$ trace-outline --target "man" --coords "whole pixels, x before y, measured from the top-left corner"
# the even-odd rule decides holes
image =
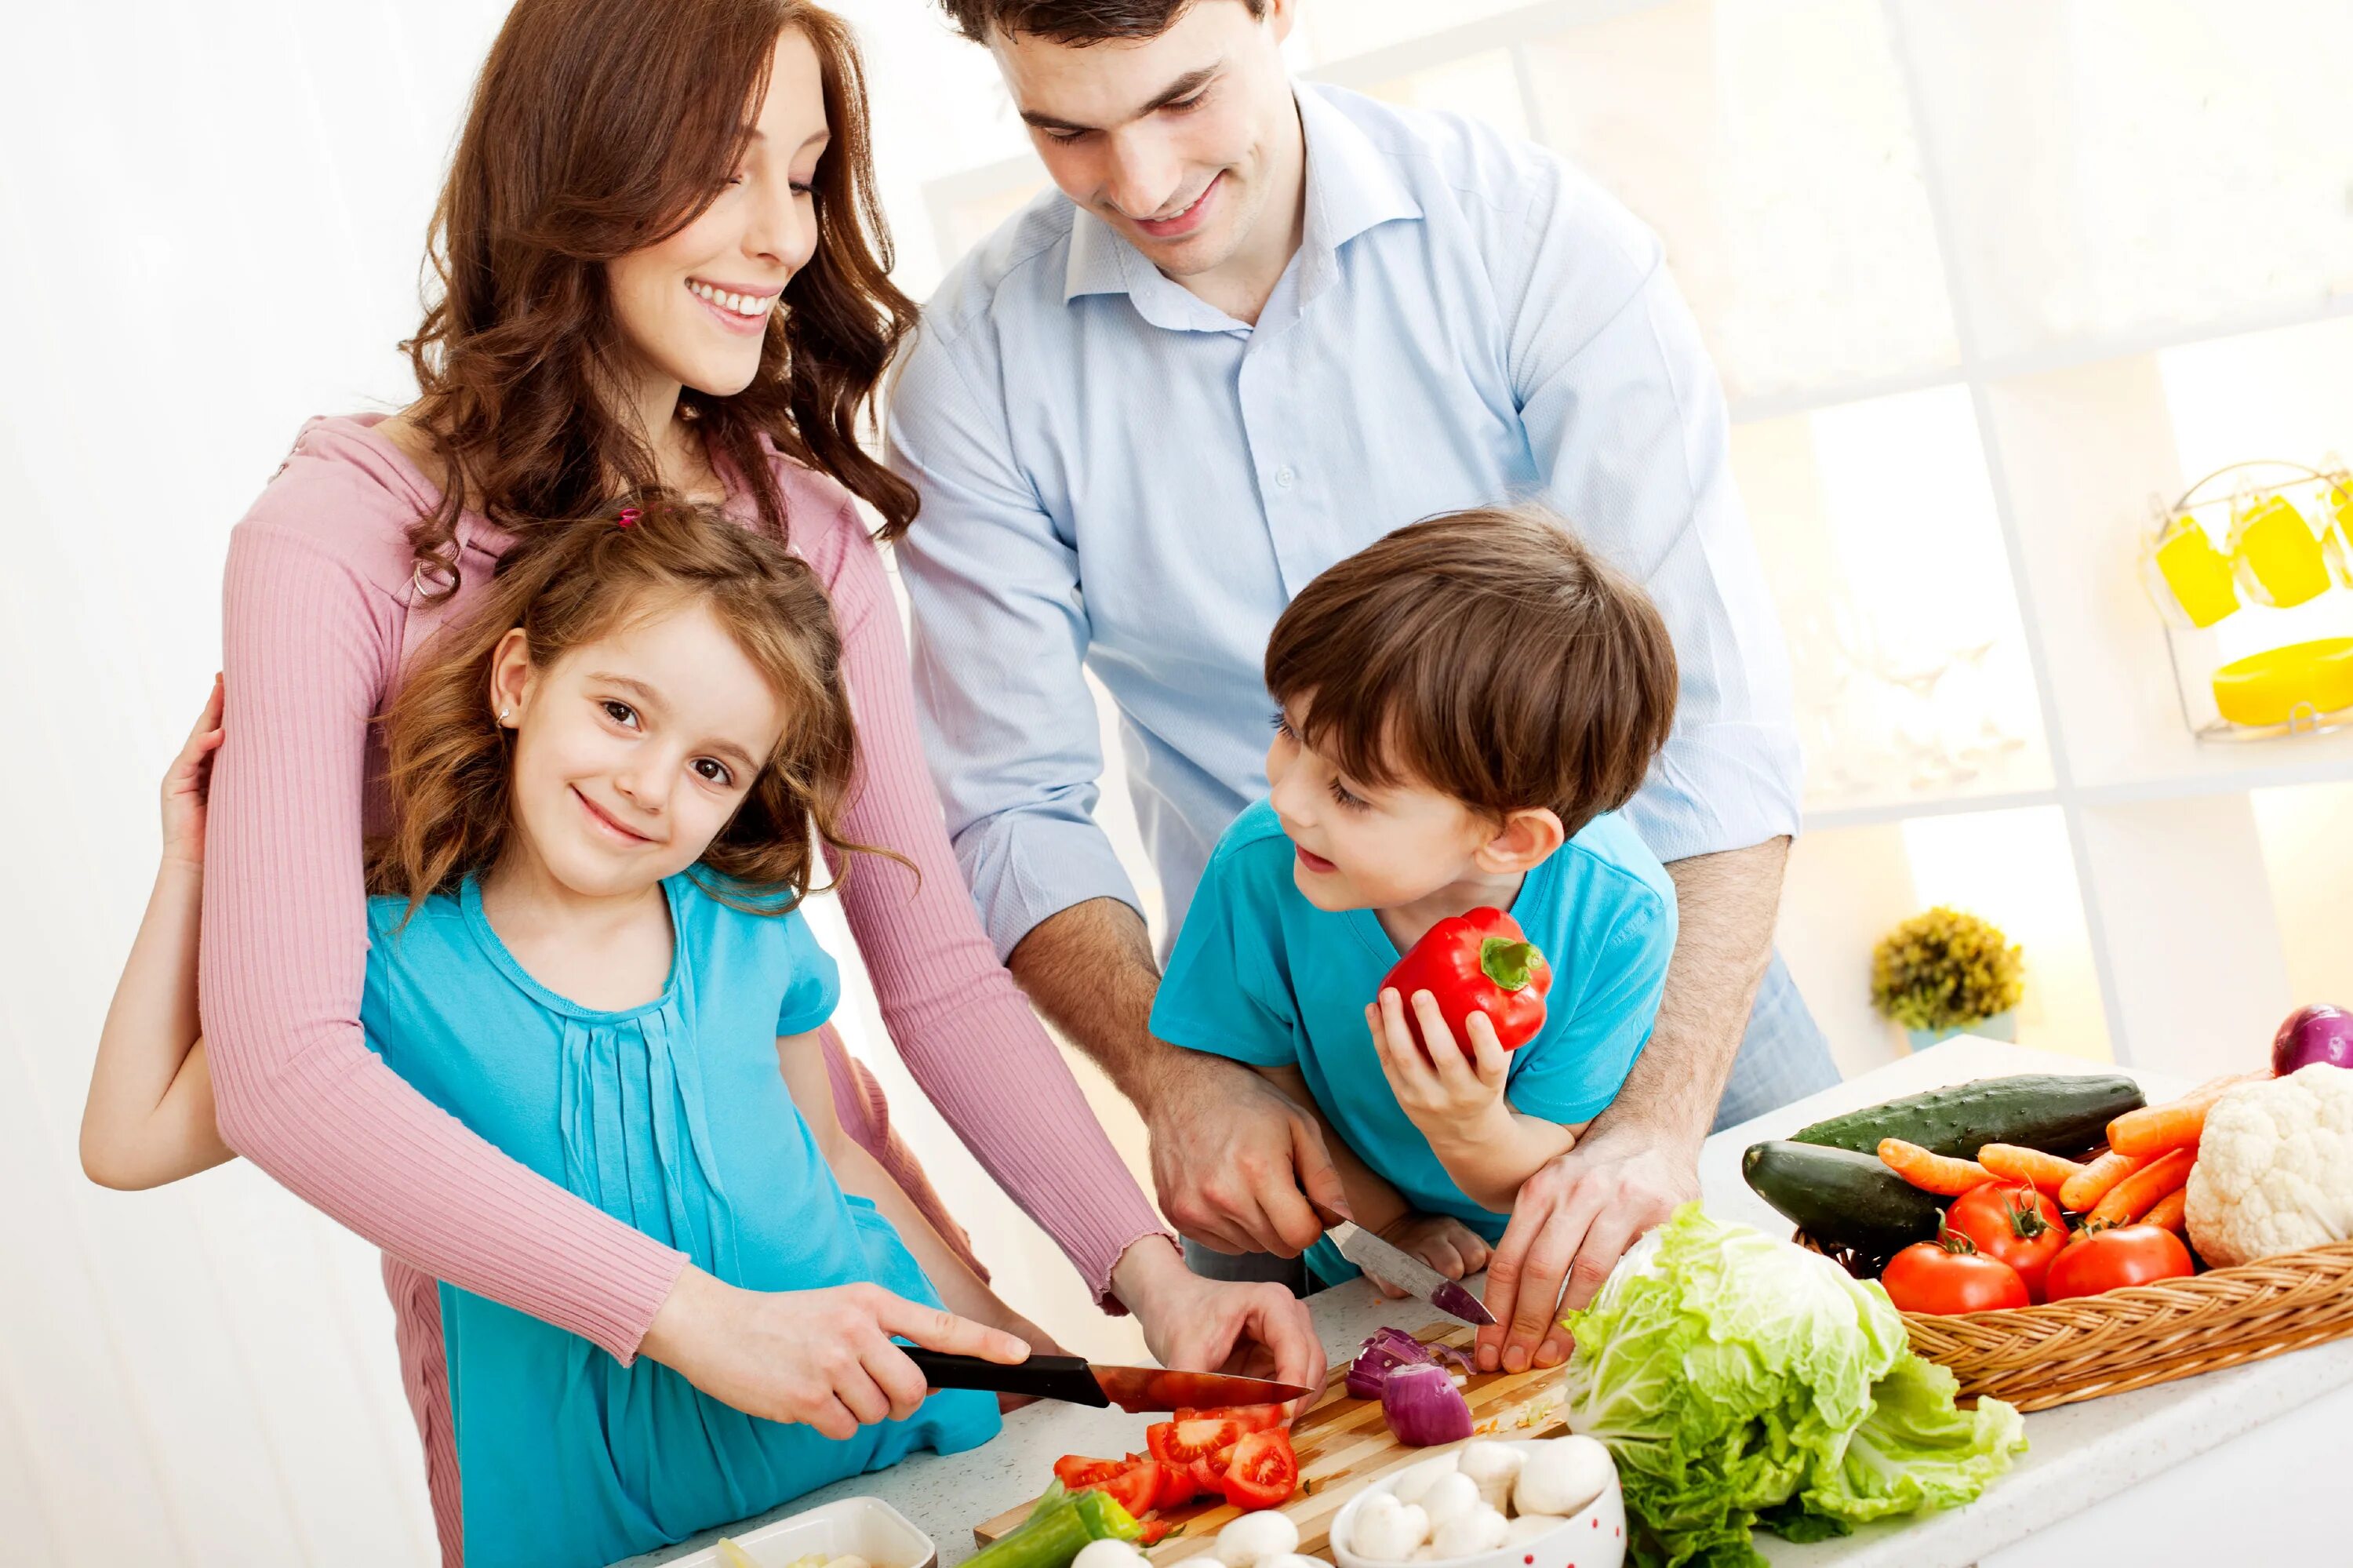
[[[1162,1207],[1191,1240],[1220,1252],[1297,1255],[1345,1205],[1325,1151],[1301,1110],[1236,1065],[1155,1042],[1146,1026],[1158,971],[1134,893],[1091,815],[1102,758],[1082,668],[1092,665],[1118,703],[1136,805],[1176,929],[1219,833],[1263,789],[1265,634],[1291,595],[1325,567],[1419,516],[1526,495],[1547,503],[1652,593],[1673,635],[1683,675],[1676,731],[1629,817],[1671,868],[1682,912],[1656,1031],[1620,1097],[1577,1146],[1526,1182],[1491,1263],[1481,1364],[1514,1370],[1560,1360],[1559,1295],[1581,1305],[1634,1239],[1697,1192],[1695,1152],[1717,1114],[1742,1118],[1837,1079],[1819,1033],[1769,946],[1781,873],[1799,807],[1785,657],[1730,477],[1723,394],[1651,235],[1618,205],[1545,153],[1476,125],[1291,81],[1280,55],[1297,0],[943,0],[962,30],[991,49],[1056,185],[961,262],[931,302],[890,405],[891,460],[923,499],[900,555],[916,620],[916,682],[951,832],[993,937],[1040,1011],[1106,1070],[1147,1118]]]

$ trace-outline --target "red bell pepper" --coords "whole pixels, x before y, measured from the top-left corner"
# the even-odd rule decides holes
[[[1398,989],[1406,1004],[1406,1015],[1418,1038],[1421,1033],[1414,1019],[1411,998],[1419,991],[1430,991],[1460,1048],[1468,1055],[1472,1048],[1464,1026],[1472,1011],[1486,1012],[1504,1048],[1512,1050],[1532,1039],[1543,1027],[1551,972],[1547,961],[1507,913],[1489,906],[1438,921],[1388,974],[1382,987]]]

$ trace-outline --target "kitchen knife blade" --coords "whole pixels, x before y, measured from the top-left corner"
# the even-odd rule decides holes
[[[1288,1402],[1311,1392],[1298,1385],[1234,1375],[1176,1371],[1162,1368],[1092,1364],[1078,1357],[1036,1354],[1018,1363],[1003,1363],[975,1357],[901,1346],[934,1389],[972,1389],[1032,1396],[1100,1407],[1113,1404],[1135,1413]]]
[[[1347,1221],[1326,1232],[1341,1253],[1366,1273],[1419,1298],[1436,1308],[1464,1322],[1479,1327],[1491,1326],[1496,1321],[1482,1303],[1464,1287],[1416,1257]]]

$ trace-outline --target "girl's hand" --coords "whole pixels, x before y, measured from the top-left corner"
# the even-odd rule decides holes
[[[161,789],[164,859],[200,869],[203,861],[206,804],[213,756],[223,741],[224,687],[222,675],[216,673],[205,706],[179,753],[167,769]]]
[[[901,1335],[925,1348],[1012,1363],[1027,1359],[1030,1348],[1016,1337],[863,1283],[795,1292],[758,1292],[733,1287],[690,1265],[681,1275],[641,1342],[641,1351],[678,1372],[702,1392],[755,1418],[808,1425],[830,1440],[847,1440],[860,1425],[912,1416],[928,1393],[925,1379],[891,1337]]]
[[[1461,1279],[1485,1267],[1492,1251],[1485,1239],[1451,1215],[1408,1213],[1379,1231],[1379,1236],[1451,1279]],[[1390,1299],[1403,1298],[1406,1292],[1369,1274],[1366,1276]]]
[[[1383,1073],[1408,1118],[1434,1141],[1473,1135],[1500,1111],[1509,1113],[1504,1098],[1511,1061],[1484,1012],[1472,1012],[1466,1024],[1472,1052],[1468,1055],[1455,1041],[1433,994],[1419,990],[1411,1000],[1427,1054],[1406,1020],[1403,1000],[1395,988],[1385,988],[1366,1013]]]

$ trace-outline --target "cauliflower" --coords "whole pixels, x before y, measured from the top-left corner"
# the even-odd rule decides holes
[[[2191,1240],[2209,1266],[2227,1266],[2353,1237],[2353,1070],[2315,1063],[2285,1077],[2243,1085],[2226,1093],[2209,1112],[2187,1192],[2187,1222]]]

